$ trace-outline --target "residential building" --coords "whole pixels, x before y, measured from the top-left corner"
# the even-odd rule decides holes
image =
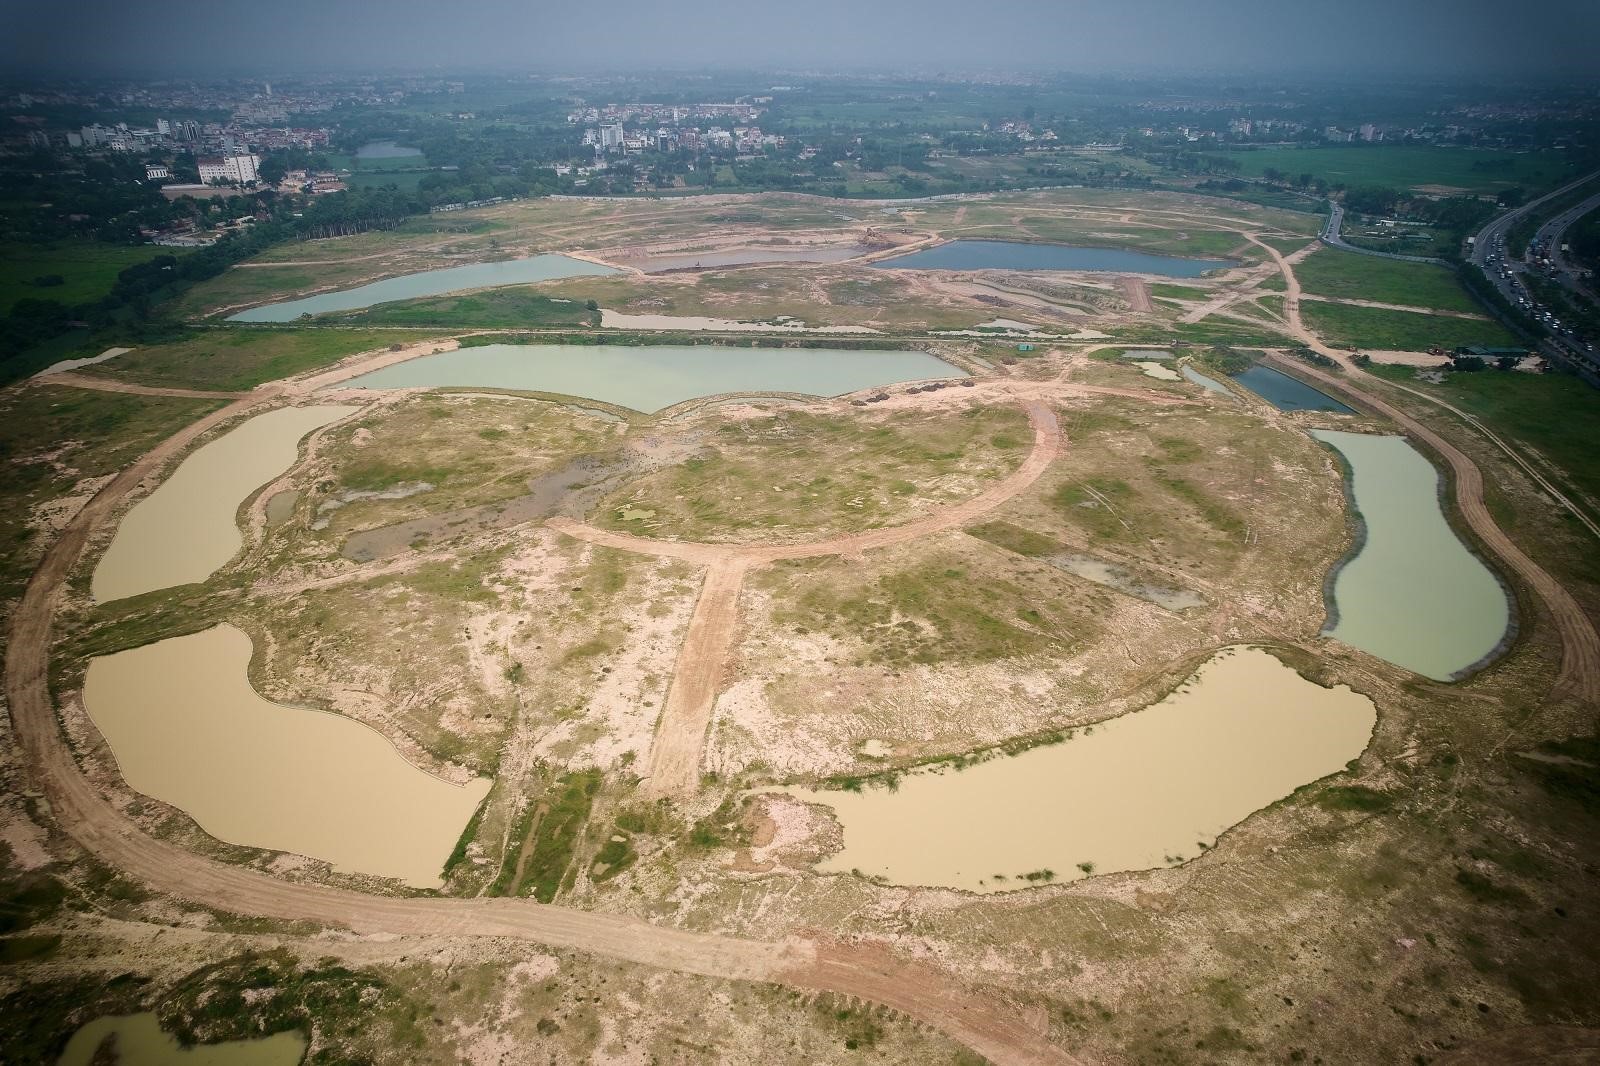
[[[258,181],[259,156],[247,153],[222,156],[205,156],[198,159],[199,174],[202,184],[208,185],[221,183],[242,184]]]

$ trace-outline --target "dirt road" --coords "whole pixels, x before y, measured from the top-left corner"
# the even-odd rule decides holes
[[[1592,703],[1600,703],[1600,634],[1569,591],[1521,550],[1495,523],[1484,500],[1482,473],[1468,456],[1415,418],[1352,383],[1371,376],[1350,362],[1349,354],[1326,346],[1303,322],[1300,313],[1301,288],[1291,265],[1273,248],[1253,238],[1277,262],[1286,282],[1286,308],[1290,331],[1309,348],[1338,362],[1345,371],[1339,377],[1277,355],[1271,358],[1322,385],[1347,394],[1371,410],[1384,415],[1445,459],[1452,470],[1457,508],[1478,539],[1543,600],[1560,635],[1563,647],[1562,665],[1555,689]]]
[[[710,564],[674,668],[650,752],[645,790],[648,796],[689,796],[698,790],[704,742],[716,697],[734,642],[738,613],[738,599],[749,564],[747,558],[732,553]]]
[[[57,385],[95,391],[158,397],[188,398],[222,400],[238,400],[252,397],[252,392],[225,392],[149,386],[105,378],[99,378],[68,372],[63,372],[44,378],[35,379],[35,384],[46,385]]]

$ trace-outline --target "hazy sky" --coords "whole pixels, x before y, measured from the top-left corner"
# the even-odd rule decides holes
[[[542,69],[546,70],[759,68],[972,70],[997,69],[1270,72],[1303,69],[1317,73],[1379,71],[1425,75],[1480,72],[1487,81],[1506,76],[1580,74],[1599,76],[1600,0],[1099,0],[561,0],[160,0],[0,0],[0,69],[189,74],[262,73],[334,69]]]

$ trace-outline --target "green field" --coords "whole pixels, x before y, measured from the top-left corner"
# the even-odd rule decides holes
[[[1464,193],[1492,193],[1518,185],[1533,189],[1557,184],[1572,171],[1566,153],[1552,149],[1527,152],[1489,151],[1478,149],[1392,145],[1340,145],[1324,147],[1278,147],[1231,150],[1222,155],[1239,163],[1243,177],[1260,177],[1269,167],[1296,177],[1307,172],[1332,184],[1388,186],[1405,189],[1433,186]]]
[[[383,171],[363,171],[349,174],[344,180],[350,188],[379,188],[393,185],[404,191],[415,190],[423,177],[427,176],[427,171],[413,170],[389,172]]]
[[[248,389],[256,385],[326,365],[353,353],[421,339],[416,333],[375,330],[348,330],[221,328],[192,332],[178,341],[138,348],[114,360],[88,368],[87,373],[148,385],[232,391]]]
[[[7,314],[18,300],[29,298],[51,300],[70,305],[96,300],[108,293],[122,269],[167,254],[182,256],[186,250],[162,248],[149,245],[128,246],[86,241],[61,241],[40,245],[0,241],[0,314]],[[63,281],[60,285],[37,286],[34,279],[48,275],[60,275]]]
[[[1411,368],[1375,366],[1369,369],[1381,376],[1436,396],[1481,419],[1490,429],[1533,448],[1567,473],[1572,485],[1589,498],[1592,508],[1600,512],[1600,459],[1596,455],[1594,426],[1600,425],[1600,392],[1572,375],[1487,372],[1447,374],[1442,385],[1417,381]]]
[[[1449,268],[1432,264],[1412,263],[1357,254],[1324,247],[1308,257],[1295,268],[1296,275],[1306,292],[1320,295],[1466,312],[1481,312],[1481,308],[1474,302]]]
[[[1449,349],[1459,345],[1515,346],[1521,342],[1497,323],[1434,316],[1423,314],[1308,301],[1302,304],[1301,311],[1305,324],[1332,346],[1386,350],[1425,351],[1435,347]]]

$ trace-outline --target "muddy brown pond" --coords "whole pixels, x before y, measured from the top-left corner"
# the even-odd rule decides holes
[[[1156,704],[1098,725],[1078,729],[1069,740],[966,767],[909,772],[901,777],[896,788],[868,787],[861,791],[788,791],[802,802],[829,806],[843,827],[843,848],[817,866],[823,872],[858,872],[903,885],[940,886],[987,893],[1111,872],[1159,868],[1197,855],[1227,829],[1305,784],[1338,771],[1365,749],[1376,723],[1373,701],[1345,686],[1321,688],[1260,647],[1223,648],[1174,693]]]
[[[112,542],[94,570],[90,591],[96,602],[106,602],[170,587],[206,580],[238,552],[244,543],[237,519],[238,509],[253,492],[289,468],[297,458],[299,441],[312,431],[358,409],[349,405],[286,407],[253,417],[192,452],[157,489],[141,500],[122,518]]]
[[[84,685],[84,705],[109,746],[129,787],[186,811],[211,836],[236,844],[326,859],[338,870],[399,879],[414,887],[438,887],[448,854],[492,783],[484,777],[456,786],[413,765],[380,732],[342,715],[274,703],[257,694],[247,677],[253,644],[246,633],[228,624],[91,660]]]

